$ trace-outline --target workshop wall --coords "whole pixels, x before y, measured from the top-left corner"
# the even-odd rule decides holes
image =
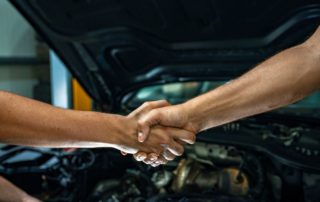
[[[35,48],[36,46],[35,35],[34,31],[21,15],[16,11],[8,1],[0,1],[0,57],[35,57],[36,53]]]
[[[39,62],[39,52],[41,52],[41,47],[36,39],[36,35],[34,30],[28,23],[15,9],[8,1],[0,1],[0,90],[4,90],[21,95],[29,97],[36,97],[34,94],[37,85],[42,85],[42,83],[48,83],[49,65]]]
[[[37,79],[33,70],[32,67],[26,66],[21,66],[17,67],[11,66],[1,66],[0,69],[0,90],[4,90],[17,94],[29,97],[33,97],[33,88],[37,83]]]

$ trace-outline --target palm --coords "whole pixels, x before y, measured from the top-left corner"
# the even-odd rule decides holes
[[[151,127],[158,125],[166,126],[171,128],[184,129],[195,135],[195,130],[188,121],[188,117],[185,111],[179,105],[171,106],[168,102],[164,101],[154,101],[145,103],[140,107],[134,111],[128,116],[133,118],[138,119],[140,134],[139,132],[139,141],[141,142],[145,141],[148,137],[150,132]],[[151,153],[139,152],[133,155],[137,160],[141,161],[142,160],[146,163],[154,165],[155,166],[160,164],[155,161],[156,160],[161,163],[164,163],[168,160],[173,160],[175,156],[171,153],[167,152],[158,158],[156,153]],[[186,143],[193,144],[195,136],[193,134],[192,138],[181,138],[181,137],[176,140],[181,146]]]

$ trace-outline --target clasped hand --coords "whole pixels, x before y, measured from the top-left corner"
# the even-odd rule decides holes
[[[138,125],[138,130],[137,132],[138,140],[141,144],[141,148],[135,153],[132,154],[137,161],[142,161],[155,167],[161,164],[165,164],[176,157],[182,155],[184,151],[184,144],[193,144],[196,138],[197,128],[190,123],[188,115],[181,104],[172,106],[166,101],[162,100],[160,101],[147,102],[128,115],[127,118],[136,120]],[[126,152],[122,150],[124,155]]]

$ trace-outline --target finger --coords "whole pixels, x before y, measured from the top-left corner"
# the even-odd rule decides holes
[[[148,128],[147,132],[146,130],[147,135],[143,135],[145,134],[141,131],[138,132],[138,141],[142,143],[143,142],[145,141],[148,135],[150,129]],[[141,128],[140,130],[142,130]]]
[[[168,101],[164,100],[160,100],[156,101],[152,101],[143,103],[142,105],[128,115],[128,117],[138,117],[148,112],[153,109],[158,108],[159,108],[171,105]]]
[[[194,144],[196,139],[196,135],[193,133],[189,131],[175,128],[168,128],[169,133],[173,135],[174,139],[183,141],[184,142],[190,144]]]
[[[179,139],[175,139],[175,141],[179,144],[183,146],[187,143]]]
[[[158,164],[164,165],[164,164],[168,163],[168,159],[167,161],[161,154],[158,158],[159,159],[155,162]]]
[[[173,141],[169,144],[168,145],[167,150],[171,152],[170,153],[174,154],[176,156],[181,156],[183,154],[184,150],[183,146],[174,141]]]
[[[174,159],[175,159],[176,156],[170,151],[169,150],[165,150],[162,155],[166,160],[170,161]]]
[[[159,160],[161,165],[164,165],[168,163],[168,159],[167,161],[166,159],[162,157],[164,159]]]
[[[148,164],[154,163],[158,158],[158,154],[152,153],[150,154],[148,154],[146,159],[142,161],[145,163]]]
[[[139,132],[138,137],[139,142],[144,142],[149,134],[150,130],[150,127],[160,122],[161,116],[160,111],[157,109],[153,109],[155,110],[152,110],[143,117],[138,121],[138,128]]]
[[[147,158],[147,154],[144,152],[139,152],[133,155],[133,157],[134,157],[136,161],[143,161]]]

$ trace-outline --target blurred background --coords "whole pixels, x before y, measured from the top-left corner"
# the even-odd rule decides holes
[[[65,108],[71,108],[79,110],[91,110],[91,100],[76,80],[72,78],[69,72],[62,62],[55,55],[35,32],[28,22],[21,15],[8,1],[0,1],[0,86],[0,90],[6,91],[31,98]]]
[[[26,21],[12,6],[8,1],[0,1],[0,79],[0,89],[28,97],[51,103],[50,76],[49,51],[47,47],[36,34],[31,26]]]

